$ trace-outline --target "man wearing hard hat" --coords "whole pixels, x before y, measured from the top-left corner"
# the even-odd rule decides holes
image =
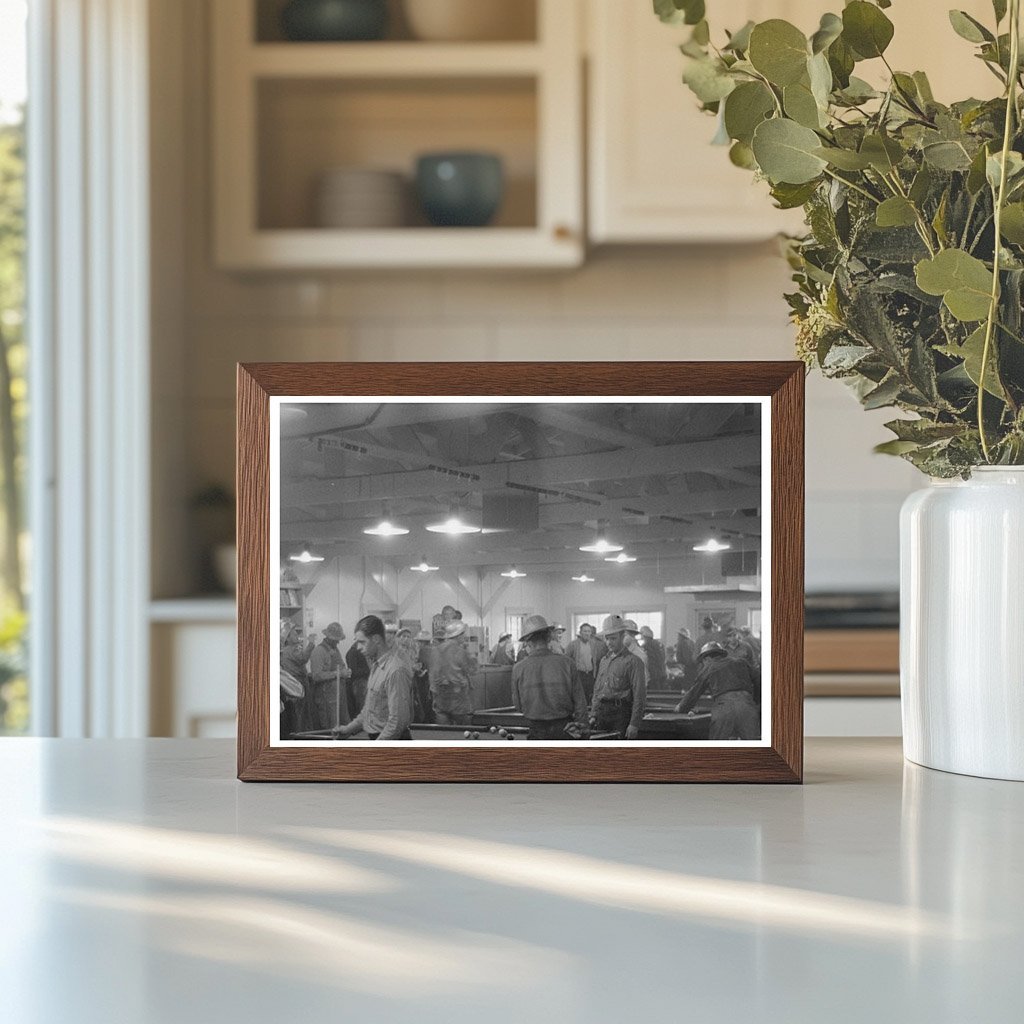
[[[566,740],[581,735],[587,720],[587,706],[582,684],[570,658],[551,649],[552,628],[543,616],[531,615],[524,622],[520,639],[528,649],[528,655],[514,666],[512,673],[512,699],[516,710],[522,713],[530,729],[528,740]]]
[[[471,689],[472,674],[475,668],[474,660],[466,648],[466,624],[460,619],[452,619],[445,627],[444,640],[438,649],[430,669],[430,688],[434,714],[438,723],[448,725],[470,725],[472,716]]]
[[[698,668],[694,684],[676,708],[677,712],[685,713],[691,710],[706,691],[713,697],[709,735],[709,740],[760,740],[760,715],[754,697],[760,692],[760,683],[753,669],[745,659],[731,656],[721,643],[711,641],[702,646],[698,658]]]
[[[621,733],[627,739],[636,739],[645,710],[646,688],[644,665],[626,646],[627,622],[617,615],[610,615],[603,620],[601,635],[609,650],[599,664],[591,709],[591,721],[596,731]]]

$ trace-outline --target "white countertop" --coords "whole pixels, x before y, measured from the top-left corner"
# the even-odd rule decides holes
[[[970,1024],[1020,1020],[1024,1012],[1024,785],[941,774],[902,763],[898,740],[809,740],[805,787],[652,786],[242,785],[234,780],[234,745],[224,741],[0,740],[0,870],[4,893],[0,932],[0,1017],[11,1024],[348,1021],[487,1022],[721,1021]]]

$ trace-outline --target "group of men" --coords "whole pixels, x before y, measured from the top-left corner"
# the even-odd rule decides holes
[[[319,644],[300,640],[294,628],[282,627],[282,737],[320,730],[342,739],[364,731],[370,739],[411,739],[409,728],[413,721],[469,726],[472,721],[471,681],[478,664],[466,646],[467,628],[460,616],[443,619],[441,636],[388,628],[378,616],[367,615],[357,623],[353,644],[343,662],[338,645],[346,637],[339,623],[328,625]],[[666,653],[649,628],[617,615],[606,616],[599,631],[590,623],[583,623],[576,638],[566,646],[563,628],[538,614],[525,619],[514,661],[510,633],[500,638],[495,655],[503,651],[512,667],[512,699],[534,740],[570,740],[597,734],[610,738],[637,739],[646,707],[648,689],[667,685]],[[707,619],[698,644],[681,629],[674,657],[683,670],[683,697],[675,710],[688,713],[706,692],[712,699],[709,740],[760,738],[760,648],[755,639],[739,630],[722,633]],[[297,698],[284,677],[299,681]]]

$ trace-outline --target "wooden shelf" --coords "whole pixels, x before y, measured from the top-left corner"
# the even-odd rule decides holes
[[[408,228],[376,231],[346,231],[322,229],[264,230],[241,237],[236,245],[221,247],[221,264],[228,268],[274,267],[288,269],[314,269],[318,267],[358,268],[369,266],[411,268],[433,265],[452,267],[571,267],[579,264],[578,239],[569,232],[563,239],[540,236],[536,230],[491,228],[461,229]]]
[[[264,43],[251,46],[242,61],[254,78],[280,77],[301,79],[318,78],[342,79],[347,78],[473,77],[506,77],[535,76],[542,72],[545,52],[536,43],[488,43],[442,44],[414,42],[379,43]]]

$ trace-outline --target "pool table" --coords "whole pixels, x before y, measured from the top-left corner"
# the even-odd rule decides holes
[[[432,724],[413,724],[410,729],[413,740],[450,741],[475,742],[466,738],[464,732],[479,733],[479,741],[488,740],[508,742],[506,738],[490,732],[488,727],[473,723],[470,727]],[[513,735],[515,741],[525,740],[530,730],[522,724],[522,717],[519,716],[518,724],[499,725]]]

